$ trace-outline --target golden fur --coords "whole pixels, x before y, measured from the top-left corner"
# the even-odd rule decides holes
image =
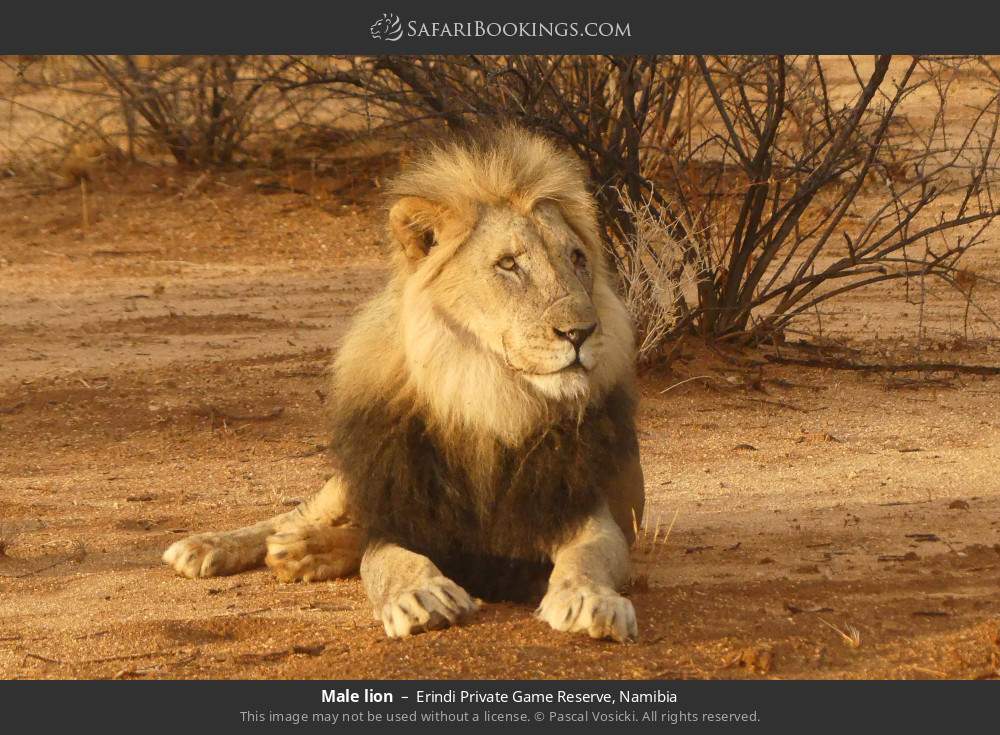
[[[496,132],[484,142],[452,142],[432,147],[395,180],[391,188],[390,237],[394,241],[393,274],[389,286],[364,310],[349,333],[335,362],[335,387],[340,395],[404,398],[422,403],[441,427],[472,429],[514,444],[539,425],[560,401],[570,399],[586,403],[598,400],[622,381],[631,386],[634,361],[633,334],[630,319],[614,288],[599,237],[594,202],[585,185],[586,175],[579,160],[544,137],[510,126]],[[460,328],[468,293],[478,287],[465,272],[444,281],[442,274],[472,233],[490,222],[489,231],[477,233],[492,239],[509,237],[511,224],[489,216],[506,208],[549,229],[567,228],[585,249],[593,272],[592,301],[597,314],[602,355],[584,383],[578,376],[534,376],[526,380],[466,330]],[[436,241],[427,253],[413,254],[414,229],[434,228]],[[509,319],[514,305],[508,302],[492,316],[498,323]],[[444,301],[457,307],[450,320],[441,317]]]
[[[566,526],[574,540],[543,551],[555,561],[559,590],[551,588],[542,615],[554,627],[621,639],[634,635],[634,611],[613,591],[627,569],[627,544],[635,518],[641,520],[644,493],[632,421],[634,346],[630,319],[618,296],[603,252],[594,203],[581,162],[545,137],[509,126],[483,136],[433,145],[411,163],[392,184],[388,220],[393,264],[388,285],[357,315],[334,364],[334,416],[353,417],[334,426],[363,426],[372,405],[385,415],[416,416],[431,445],[461,459],[464,487],[488,493],[504,475],[492,465],[496,457],[536,450],[533,437],[564,436],[574,442],[571,425],[607,415],[609,402],[626,408],[614,436],[624,437],[620,446],[610,442],[603,451],[620,455],[598,465],[611,468],[599,491],[599,504],[579,510],[582,526]],[[199,535],[176,543],[163,558],[185,577],[238,571],[266,560],[282,580],[328,578],[356,570],[365,546],[364,532],[350,521],[351,482],[362,481],[342,467],[317,496],[293,512],[245,529]],[[405,635],[428,627],[441,610],[417,620],[395,605],[400,590],[427,603],[426,590],[452,585],[428,558],[395,544],[369,543],[361,573],[389,635]],[[331,437],[333,458],[353,439],[351,458],[380,443],[372,437]],[[564,613],[578,588],[586,601],[579,622]],[[461,605],[463,615],[475,607],[470,601]]]

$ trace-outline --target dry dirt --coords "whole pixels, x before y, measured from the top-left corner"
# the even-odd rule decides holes
[[[623,646],[552,633],[520,605],[488,605],[467,627],[388,642],[369,609],[357,579],[282,586],[266,571],[196,581],[175,577],[158,559],[164,548],[187,533],[244,524],[282,511],[319,488],[325,478],[323,407],[329,396],[324,370],[352,314],[383,280],[376,190],[349,188],[335,176],[299,185],[265,172],[198,175],[139,168],[100,176],[91,184],[89,227],[82,229],[79,189],[33,191],[7,182],[0,189],[0,672],[3,678],[423,678],[668,678],[681,677],[888,678],[997,677],[1000,658],[1000,378],[872,374],[764,364],[761,353],[720,353],[694,343],[683,346],[670,372],[643,374],[640,430],[649,507],[647,539],[636,552],[636,580],[629,592],[640,618],[640,642]],[[850,298],[824,313],[820,344],[835,339],[861,350],[859,359],[879,359],[912,349],[919,309],[888,288]],[[939,291],[937,308],[922,317],[933,359],[998,364],[996,341],[963,332],[963,305]],[[1000,245],[978,257],[979,272],[998,277]]]

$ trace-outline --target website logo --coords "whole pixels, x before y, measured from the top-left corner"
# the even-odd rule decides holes
[[[399,40],[403,34],[403,29],[401,21],[398,15],[391,13],[383,13],[381,18],[370,27],[371,37],[376,40],[381,40],[393,42]]]

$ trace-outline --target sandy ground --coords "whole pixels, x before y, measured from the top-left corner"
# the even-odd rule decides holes
[[[283,511],[319,488],[327,475],[322,410],[330,395],[324,370],[353,312],[383,281],[375,191],[345,189],[343,176],[312,183],[314,197],[290,191],[270,174],[184,174],[138,169],[105,175],[92,183],[91,224],[82,229],[79,192],[0,185],[0,677],[21,678],[699,677],[878,678],[997,677],[1000,653],[1000,379],[947,374],[894,376],[771,365],[760,352],[721,353],[694,343],[683,346],[670,371],[643,374],[640,430],[649,509],[647,538],[635,552],[635,581],[629,592],[640,618],[640,642],[623,646],[552,633],[520,605],[490,604],[466,627],[389,642],[372,616],[357,579],[282,586],[265,570],[232,577],[190,581],[175,576],[158,561],[163,548],[187,533],[243,524]],[[922,323],[934,359],[998,364],[997,342],[981,329],[965,337],[962,304],[941,292],[931,318],[887,288],[852,297],[825,313],[820,340],[852,344],[866,358],[900,354]],[[998,246],[979,256],[979,271],[998,276]]]

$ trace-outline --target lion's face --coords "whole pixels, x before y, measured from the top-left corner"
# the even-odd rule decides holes
[[[478,222],[467,240],[442,267],[428,290],[435,307],[441,315],[495,356],[502,364],[552,398],[576,397],[587,392],[590,374],[600,361],[603,341],[600,321],[593,299],[594,277],[594,255],[566,223],[556,206],[545,202],[526,215],[508,206],[484,207]]]
[[[390,215],[400,240],[410,239],[409,255],[416,260],[421,293],[427,308],[465,343],[494,358],[498,364],[548,398],[559,400],[587,397],[595,372],[606,358],[605,326],[595,298],[595,289],[607,279],[600,257],[569,225],[556,204],[542,201],[526,213],[506,203],[479,206],[475,221],[463,223],[446,210],[412,196],[399,202]]]

